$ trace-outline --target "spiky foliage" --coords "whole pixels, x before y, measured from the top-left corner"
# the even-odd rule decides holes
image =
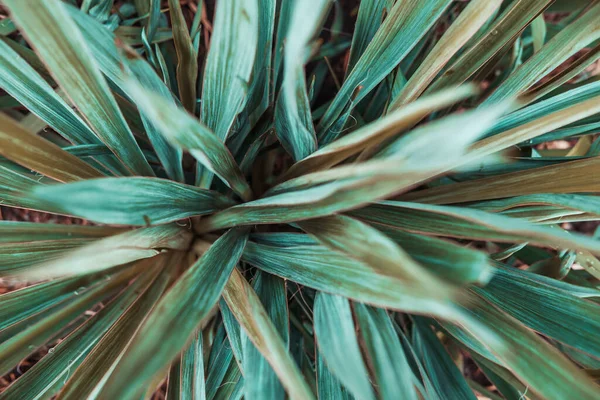
[[[363,0],[357,8],[328,0],[218,0],[213,18],[204,3],[185,8],[176,0],[111,1],[1,0],[11,16],[1,21],[0,54],[1,117],[0,123],[0,198],[3,205],[83,218],[95,224],[85,226],[18,222],[0,222],[0,277],[28,283],[32,286],[0,296],[0,373],[4,374],[40,347],[61,340],[44,358],[0,395],[0,399],[60,398],[138,399],[149,395],[168,376],[168,399],[284,399],[375,399],[474,399],[476,394],[499,398],[462,373],[465,359],[475,363],[505,398],[598,399],[597,372],[600,367],[599,240],[565,231],[562,223],[600,220],[600,143],[591,136],[600,128],[600,82],[581,73],[600,56],[600,5],[596,2],[558,1],[553,7],[570,13],[558,22],[544,22],[552,0]],[[566,150],[544,150],[537,145],[563,138],[577,144]],[[347,26],[351,12],[357,12],[355,26]]]

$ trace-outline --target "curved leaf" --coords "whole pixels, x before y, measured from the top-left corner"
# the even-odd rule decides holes
[[[163,179],[154,178],[130,177],[126,178],[108,178],[88,180],[69,184],[40,186],[31,191],[31,197],[45,205],[46,210],[83,217],[100,223],[143,226],[153,224],[162,224],[198,215],[208,214],[236,203],[219,193]]]

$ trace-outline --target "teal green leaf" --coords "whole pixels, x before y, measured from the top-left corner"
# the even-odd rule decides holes
[[[282,84],[275,111],[275,122],[276,132],[283,146],[292,156],[297,161],[313,153],[317,147],[316,136],[312,120],[305,76],[304,66],[308,61],[309,52],[307,51],[316,33],[320,28],[331,4],[331,0],[319,0],[314,2],[295,1],[285,38],[284,52],[284,63]]]
[[[251,241],[247,245],[242,260],[262,270],[281,277],[318,290],[346,297],[356,301],[376,305],[382,307],[422,313],[440,314],[447,318],[455,318],[454,309],[446,303],[434,300],[430,294],[396,279],[376,272],[366,265],[358,261],[319,245],[296,245],[290,246],[271,244],[259,244]]]
[[[235,203],[219,193],[163,179],[154,178],[130,177],[126,178],[108,178],[94,179],[68,184],[46,185],[34,189],[31,195],[47,206],[46,209],[69,215],[75,215],[101,223],[142,226],[152,224],[162,224],[199,215],[207,214],[234,204]]]
[[[243,198],[248,200],[252,197],[251,190],[235,160],[221,139],[205,125],[179,107],[141,86],[140,82],[130,79],[127,83],[129,95],[136,101],[137,106],[145,112],[147,116],[162,134],[174,145],[187,150],[204,166],[219,176],[223,181]]]
[[[447,30],[419,66],[399,93],[395,94],[387,110],[394,109],[401,105],[406,104],[418,97],[423,93],[450,59],[460,50],[498,10],[502,4],[502,0],[472,0]]]
[[[0,373],[5,374],[9,371],[24,358],[31,353],[64,328],[79,315],[106,297],[118,288],[123,286],[139,272],[134,269],[126,269],[111,276],[111,280],[105,280],[86,291],[71,302],[50,315],[30,325],[29,324],[7,340],[0,344]]]
[[[348,300],[342,297],[319,292],[316,296],[314,311],[314,321],[315,333],[320,353],[329,369],[356,398],[363,399],[376,399],[369,381],[367,370],[363,361],[356,335],[351,309]]]
[[[522,171],[517,171],[485,178],[436,187],[413,192],[399,198],[403,200],[437,204],[461,203],[496,199],[516,196],[540,194],[554,192],[558,194],[567,193],[596,193],[600,191],[600,185],[594,177],[600,167],[600,157],[593,157],[533,168]]]
[[[119,360],[133,335],[145,317],[153,308],[160,297],[164,292],[172,279],[168,263],[176,261],[177,257],[165,255],[149,261],[147,266],[154,273],[146,274],[152,278],[144,287],[137,290],[139,294],[131,306],[125,309],[120,318],[111,326],[109,331],[100,339],[80,365],[69,378],[59,396],[62,400],[70,399],[93,398],[101,388],[114,367],[114,363]]]
[[[18,274],[25,269],[35,264],[53,260],[73,250],[93,242],[93,240],[86,238],[78,239],[52,240],[16,243],[7,243],[0,245],[0,275],[7,276]]]
[[[190,341],[203,319],[217,303],[220,295],[245,246],[247,236],[246,231],[233,229],[217,240],[199,260],[182,274],[161,299],[136,333],[120,362],[113,371],[99,395],[102,398],[134,398],[151,378],[163,368],[166,360],[173,360],[177,355]],[[228,255],[224,260],[223,254]]]
[[[379,29],[336,95],[319,124],[318,131],[319,143],[328,144],[338,136],[340,132],[335,132],[330,129],[349,103],[356,104],[375,88],[398,64],[410,51],[450,4],[450,0],[433,0],[424,4],[418,0],[406,0],[395,3]]]
[[[6,221],[0,221],[0,244],[9,243],[28,243],[36,241],[73,239],[97,239],[123,232],[123,229],[119,228],[98,226],[72,225],[45,223]]]
[[[327,367],[320,352],[317,350],[317,361],[316,365],[318,384],[317,382],[318,390],[318,395],[320,399],[329,399],[350,400],[352,398],[338,380]]]
[[[19,379],[0,395],[0,399],[23,398],[29,399],[53,396],[64,384],[70,376],[86,358],[92,349],[105,333],[121,316],[125,311],[139,296],[138,292],[144,290],[156,274],[156,270],[148,271],[97,313],[68,336],[56,346],[52,348],[46,356],[32,367],[31,371]],[[67,398],[61,392],[61,398]]]
[[[460,161],[471,143],[479,137],[491,127],[494,121],[512,107],[512,102],[507,102],[502,105],[481,110],[469,111],[457,115],[453,115],[421,126],[401,136],[385,146],[379,151],[375,151],[374,159],[350,164],[342,165],[332,169],[308,174],[283,182],[269,190],[268,194],[274,194],[320,184],[325,182],[344,179],[358,181],[365,178],[371,179],[379,185],[401,171],[405,172],[391,181],[398,183],[412,175],[416,181],[409,181],[411,186],[446,171],[450,165]],[[454,136],[452,141],[446,141],[448,129],[454,129],[461,133]],[[367,149],[359,157],[359,161],[372,155],[371,149]],[[445,141],[445,146],[439,146],[440,141]]]
[[[138,260],[157,256],[166,249],[177,250],[186,250],[192,238],[191,232],[184,227],[173,225],[163,225],[154,227],[138,229],[107,237],[73,249],[62,249],[58,256],[46,258],[10,273],[20,279],[28,278],[32,282],[57,277],[81,274],[99,271]]]
[[[320,217],[355,208],[406,190],[434,176],[441,174],[454,164],[460,163],[471,142],[483,133],[512,103],[507,103],[481,111],[476,110],[436,121],[418,128],[403,136],[386,149],[380,158],[361,163],[350,164],[300,177],[284,182],[268,191],[269,196],[233,207],[206,218],[199,224],[198,229],[203,232],[239,225],[278,223],[291,222]],[[450,126],[456,126],[461,135],[454,135],[454,140],[445,146],[436,146],[445,137]]]
[[[10,47],[4,39],[0,39],[0,67],[2,71],[0,75],[0,87],[8,93],[33,113],[43,120],[68,140],[74,143],[100,143],[93,132],[87,125],[35,70],[16,52]]]
[[[474,341],[479,344],[472,349],[479,353],[478,345],[486,349],[483,353],[487,353],[489,348],[502,364],[511,371],[528,386],[530,390],[544,398],[565,398],[592,399],[597,398],[598,388],[595,382],[550,344],[526,328],[515,319],[502,312],[482,299],[477,297],[470,296],[463,299],[464,308],[480,323],[492,330],[496,334],[496,339],[486,340],[478,336],[485,333],[475,326],[465,326],[471,339],[460,340],[471,347],[469,341]],[[441,325],[448,326],[444,321]],[[471,334],[475,334],[476,339]]]
[[[235,359],[235,360],[241,368],[243,361],[243,353],[244,355],[243,340],[244,334],[241,329],[240,325],[231,311],[224,299],[220,299],[220,307],[221,315],[227,336],[227,340],[229,343]]]
[[[245,382],[244,387],[244,397],[248,399],[260,399],[266,397],[273,399],[285,399],[284,389],[272,367],[248,338],[244,334],[243,351],[243,366]],[[280,278],[260,271],[252,284],[272,323],[282,338],[285,346],[289,348],[289,321],[285,282]]]
[[[255,292],[238,270],[234,269],[224,291],[223,296],[233,314],[240,324],[247,336],[261,353],[269,362],[289,395],[293,399],[314,399],[312,392],[303,378],[300,371],[288,352],[286,346]]]
[[[224,383],[223,381],[230,366],[237,363],[234,357],[230,340],[225,337],[225,329],[222,324],[217,330],[213,341],[207,366],[206,391],[206,395],[207,399],[213,399],[218,390]],[[237,329],[240,329],[238,324]]]
[[[410,232],[440,236],[446,236],[463,238],[482,239],[505,242],[528,242],[557,247],[588,250],[594,253],[600,252],[600,242],[578,234],[572,234],[549,227],[539,226],[520,219],[507,217],[478,210],[458,207],[429,205],[425,204],[389,201],[384,201],[350,213],[354,217],[377,224],[387,225]]]
[[[486,253],[446,240],[423,235],[414,234],[386,225],[376,225],[375,227],[395,242],[413,258],[431,272],[447,282],[462,285],[470,283],[486,284],[494,273],[494,268],[490,266]]]
[[[500,268],[489,284],[482,288],[473,288],[474,291],[530,328],[544,335],[551,337],[588,354],[600,359],[600,344],[597,333],[600,325],[599,310],[598,304],[590,300],[578,298],[571,289],[569,284],[563,283],[564,287],[560,289],[550,283],[554,280],[546,280],[538,275],[512,268]]]
[[[162,96],[164,100],[174,104],[172,93],[158,76],[152,67],[135,52],[124,44],[120,44],[122,55],[116,45],[117,37],[96,20],[74,8],[69,8],[70,15],[79,27],[87,44],[92,51],[98,66],[108,79],[129,96],[128,87],[125,83],[123,69],[127,70],[145,87]],[[182,154],[181,150],[170,145],[146,115],[143,111],[140,116],[147,135],[153,145],[155,150],[169,177],[183,183],[183,172],[181,164]]]
[[[410,128],[430,113],[442,109],[477,93],[476,88],[470,84],[450,89],[425,97],[395,111],[380,119],[342,137],[316,151],[309,156],[293,165],[286,173],[284,178],[293,178],[314,171],[327,169],[356,154],[368,148],[375,147],[406,129]]]
[[[596,5],[563,29],[527,61],[518,68],[486,99],[485,103],[492,103],[521,94],[545,76],[578,51],[600,37],[600,5]]]
[[[415,317],[413,328],[413,347],[420,358],[423,365],[428,374],[437,393],[440,398],[446,398],[470,400],[475,400],[476,398],[459,369],[458,369],[442,344],[431,329],[422,318]]]
[[[421,287],[422,289],[435,287],[435,290],[429,292],[432,297],[443,300],[450,295],[450,290],[432,274],[411,258],[408,254],[389,238],[379,231],[358,220],[344,216],[331,216],[329,217],[316,219],[300,222],[299,226],[316,238],[323,244],[333,250],[354,258],[364,263],[380,274],[392,277],[402,281],[407,285],[412,285],[416,288]]]
[[[256,54],[258,49],[259,21],[259,13],[258,0],[235,0],[217,3],[214,24],[214,31],[211,38],[211,44],[204,71],[201,108],[201,120],[220,140],[225,141],[229,134],[237,115],[242,109],[245,103],[248,88]]]
[[[52,0],[39,4],[39,7],[32,7],[24,2],[16,0],[6,0],[5,4],[16,18],[15,21],[26,34],[31,44],[46,64],[54,77],[80,111],[99,138],[109,147],[132,174],[154,176],[153,172],[143,155],[114,98],[79,30],[60,1]]]
[[[592,82],[563,92],[534,103],[515,111],[499,119],[491,130],[487,134],[487,136],[492,136],[500,133],[534,121],[540,118],[582,102],[587,100],[592,99],[600,94],[600,81],[598,82]]]
[[[447,86],[460,84],[472,77],[490,61],[507,49],[507,45],[517,38],[526,27],[532,21],[551,4],[553,0],[520,0],[511,3],[505,8],[501,15],[496,18],[493,23],[488,26],[486,32],[477,39],[470,47],[453,62],[428,90],[433,92]]]
[[[380,27],[383,20],[393,6],[394,0],[367,0],[360,3],[352,40],[347,70],[347,74],[351,72],[354,67],[363,54]]]
[[[95,281],[102,276],[98,274],[90,274],[82,276],[78,276],[70,279],[56,280],[33,285],[22,289],[6,293],[0,296],[0,331],[16,323],[39,313],[64,301],[68,301],[75,292],[81,291],[85,288],[93,285]]]
[[[198,332],[188,348],[182,353],[181,362],[181,391],[180,395],[182,400],[206,400],[205,385],[205,378],[202,331],[198,329]]]
[[[242,126],[242,130],[254,127],[262,115],[269,107],[273,93],[273,86],[271,80],[272,75],[273,53],[273,39],[276,9],[277,5],[277,0],[259,0],[258,31],[257,45],[257,50],[251,75],[252,78],[248,90],[247,98],[243,113],[237,119]],[[243,132],[236,132],[236,134],[243,134]]]
[[[414,377],[398,336],[395,331],[390,318],[386,311],[355,302],[353,307],[357,322],[369,354],[368,356],[372,361],[374,367],[375,375],[381,398],[386,400],[401,399],[414,400],[418,399],[413,383]]]

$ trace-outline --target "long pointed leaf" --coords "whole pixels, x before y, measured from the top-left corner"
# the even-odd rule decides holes
[[[284,342],[266,313],[258,297],[242,275],[235,269],[225,288],[223,295],[230,308],[249,338],[263,355],[268,360],[292,399],[310,399],[314,397],[286,349]]]
[[[192,338],[195,331],[216,304],[221,293],[245,246],[247,235],[244,231],[235,229],[218,239],[196,263],[186,270],[161,299],[132,339],[132,342],[109,378],[99,396],[103,398],[135,398],[146,383],[181,351]],[[228,258],[223,258],[224,253]]]
[[[32,197],[46,205],[45,210],[83,217],[100,223],[142,226],[152,224],[162,224],[198,215],[208,214],[235,203],[219,193],[163,179],[135,177],[128,178],[108,178],[89,180],[63,185],[50,185],[37,188],[32,192]]]
[[[50,0],[31,8],[29,3],[18,0],[8,0],[4,2],[36,51],[44,61],[54,77],[75,104],[99,137],[117,156],[132,174],[148,175],[153,176],[153,172],[143,155],[95,62],[79,30],[60,1]]]

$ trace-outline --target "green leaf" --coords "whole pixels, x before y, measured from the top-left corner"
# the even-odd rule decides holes
[[[516,320],[500,311],[482,299],[471,296],[463,298],[463,305],[479,322],[492,329],[497,336],[499,340],[486,341],[480,337],[476,339],[468,334],[470,338],[481,346],[490,349],[500,362],[510,370],[526,384],[530,390],[544,398],[566,398],[593,399],[597,397],[598,387],[584,372],[572,363],[555,348],[522,325]],[[464,327],[476,337],[483,333],[473,326]],[[478,353],[479,348],[472,348]],[[441,324],[447,328],[446,323]],[[464,343],[471,347],[470,343]]]
[[[24,327],[16,334],[0,344],[0,373],[5,374],[9,371],[24,358],[59,332],[79,315],[109,295],[116,289],[123,286],[139,272],[136,268],[129,268],[112,275],[110,280],[104,280],[79,296],[70,303],[42,319]]]
[[[154,176],[153,172],[143,155],[95,62],[91,52],[86,45],[81,33],[61,2],[57,0],[51,0],[32,8],[27,4],[18,0],[8,0],[4,2],[11,12],[17,24],[26,35],[29,41],[48,67],[56,80],[86,119],[99,138],[109,147],[132,174],[147,175]]]
[[[413,382],[414,377],[399,339],[395,331],[390,318],[386,311],[355,302],[353,308],[368,353],[367,357],[371,359],[374,367],[375,375],[381,398],[386,400],[401,399],[414,400],[418,398]]]
[[[425,368],[437,393],[440,398],[464,399],[475,400],[475,396],[462,375],[461,371],[456,366],[444,347],[428,325],[422,319],[417,317],[413,326],[413,347],[420,358]]]
[[[148,41],[152,42],[157,31],[161,13],[160,7],[162,3],[158,0],[146,0],[150,2],[149,7],[149,17],[147,25],[148,31]]]
[[[93,132],[86,124],[35,70],[18,53],[14,51],[5,39],[0,38],[0,67],[2,72],[0,76],[0,87],[33,113],[43,120],[65,138],[74,143],[100,143]]]
[[[551,206],[560,209],[566,209],[596,214],[600,214],[600,198],[594,195],[564,194],[553,194],[539,194],[513,197],[504,199],[485,201],[471,204],[468,206],[481,210],[491,212],[502,212],[514,208],[526,206]]]
[[[442,300],[451,295],[448,287],[411,258],[407,253],[386,236],[370,226],[352,218],[344,216],[330,216],[330,217],[308,220],[299,223],[300,228],[311,234],[323,244],[335,251],[339,251],[349,257],[353,257],[367,265],[380,274],[392,277],[404,282],[405,285],[412,285],[416,288],[436,288],[428,293],[434,298]]]
[[[15,121],[0,113],[0,154],[25,167],[43,174],[61,182],[69,182],[102,177],[102,173],[78,158],[70,154],[51,142],[39,136],[30,133]]]
[[[472,0],[447,30],[419,66],[399,93],[394,96],[388,110],[395,109],[402,105],[407,104],[420,96],[427,88],[446,64],[480,29],[497,11],[502,4],[502,0]]]
[[[113,300],[85,322],[56,346],[52,348],[46,356],[32,367],[30,371],[19,379],[0,395],[0,399],[25,398],[29,399],[53,396],[68,379],[70,373],[75,370],[76,375],[79,371],[78,365],[95,356],[87,357],[92,349],[100,340],[105,333],[123,314],[139,296],[139,291],[144,291],[148,285],[156,275],[157,269],[153,268],[140,277]],[[66,398],[63,391],[61,398]]]
[[[469,283],[487,283],[495,271],[489,264],[487,254],[453,242],[433,237],[408,233],[387,225],[376,225],[375,227],[395,242],[413,258],[431,272],[447,282],[462,285]]]
[[[351,72],[355,65],[361,57],[377,32],[380,27],[382,22],[392,7],[394,2],[393,0],[367,0],[360,3],[352,40],[347,70],[347,74]]]
[[[490,104],[522,93],[556,68],[570,57],[596,39],[600,38],[600,5],[596,5],[561,31],[528,60],[513,72],[486,100],[484,104]]]
[[[428,90],[433,92],[447,86],[460,84],[472,77],[490,61],[507,49],[509,44],[515,40],[527,26],[533,20],[551,4],[553,0],[519,0],[509,4],[499,17],[489,26],[484,34],[465,52],[449,66],[446,70]]]
[[[63,224],[5,221],[0,221],[0,243],[30,243],[36,241],[57,240],[85,238],[96,239],[123,232],[121,228],[95,226],[75,225],[67,225]]]
[[[547,109],[556,106],[556,104],[544,104],[544,115],[539,117],[533,117],[524,124],[510,128],[494,135],[485,138],[475,143],[471,148],[467,156],[463,158],[459,166],[472,162],[483,157],[500,151],[522,142],[529,140],[541,135],[591,116],[600,112],[600,98],[595,94],[591,94],[591,98],[574,105],[549,113]],[[535,112],[535,108],[532,110],[528,110],[525,114],[525,118],[530,117],[529,111]],[[568,96],[565,100],[566,105],[570,104]],[[595,92],[598,88],[593,88]],[[515,120],[508,118],[512,122]]]
[[[69,7],[68,11],[80,29],[87,44],[92,51],[99,68],[108,78],[112,82],[128,96],[131,97],[124,79],[123,69],[127,70],[145,87],[162,96],[164,100],[174,104],[172,93],[158,76],[152,67],[133,50],[122,43],[118,44],[122,48],[121,54],[115,43],[120,43],[115,35],[96,20],[74,8]],[[146,133],[154,148],[169,177],[180,182],[184,181],[183,172],[181,164],[182,158],[182,151],[170,145],[142,111],[141,116]]]
[[[582,235],[567,233],[561,230],[533,224],[523,220],[466,208],[391,201],[384,201],[350,213],[354,217],[372,223],[386,225],[409,232],[441,236],[516,243],[529,242],[547,246],[588,250],[594,253],[600,252],[600,242]]]
[[[92,242],[92,240],[84,238],[80,239],[52,240],[18,243],[8,243],[0,245],[0,275],[5,276],[9,276],[21,273],[21,271],[35,264],[55,259],[76,248],[84,246]]]
[[[147,287],[143,288],[133,304],[125,310],[121,316],[93,348],[90,353],[70,377],[59,395],[60,399],[71,399],[94,398],[107,379],[115,364],[121,357],[131,338],[149,311],[153,308],[160,297],[164,292],[172,279],[168,263],[179,259],[167,255],[158,257],[148,262],[149,266],[155,269],[157,273],[150,275],[152,279]]]
[[[300,371],[287,351],[285,344],[266,312],[258,297],[241,273],[234,269],[222,295],[248,337],[256,347],[269,362],[291,398],[296,399],[310,399],[314,397],[310,389],[302,377]]]
[[[191,241],[191,234],[187,229],[174,225],[164,225],[155,227],[134,230],[94,241],[87,245],[69,251],[61,250],[60,256],[51,258],[12,272],[12,274],[20,279],[41,280],[58,277],[101,271],[119,265],[146,258],[150,258],[159,255],[164,249],[185,250]]]
[[[236,360],[234,360],[232,341],[228,338],[225,337],[225,330],[222,323],[217,330],[211,349],[207,367],[206,392],[207,399],[213,399],[219,388],[228,383],[223,381],[231,365],[236,364]],[[240,329],[238,324],[236,329]],[[232,318],[235,322],[237,324],[234,318]]]
[[[377,153],[374,160],[344,165],[329,170],[309,174],[283,182],[268,191],[268,194],[275,194],[335,180],[347,179],[357,181],[367,178],[387,186],[383,181],[403,170],[401,175],[391,181],[398,184],[409,175],[413,175],[413,182],[409,178],[410,186],[444,172],[448,166],[460,159],[470,144],[490,127],[496,119],[511,107],[511,103],[507,102],[502,106],[489,108],[484,111],[480,110],[466,112],[459,115],[454,115],[419,127],[395,140]],[[447,129],[454,127],[462,133],[443,146],[436,145],[447,137]],[[364,151],[359,158],[366,156]],[[370,152],[369,148],[366,153]]]
[[[487,136],[493,136],[500,133],[534,121],[545,116],[575,105],[584,101],[592,99],[600,94],[600,82],[593,82],[566,91],[534,103],[513,112],[499,119],[493,128],[488,132]],[[543,139],[545,135],[540,135],[537,139]],[[531,143],[531,139],[526,143]]]
[[[187,350],[182,353],[181,360],[181,391],[180,395],[182,400],[206,400],[205,385],[205,375],[203,354],[202,331],[198,330],[196,336],[191,343]]]
[[[327,367],[320,352],[317,350],[317,361],[316,365],[318,384],[318,394],[320,399],[329,399],[350,400],[352,398],[338,380]]]
[[[484,132],[511,104],[507,103],[501,106],[469,112],[436,121],[414,130],[393,143],[380,158],[362,163],[350,164],[286,181],[270,190],[271,195],[261,199],[235,206],[204,219],[198,226],[199,231],[206,232],[237,225],[278,223],[291,222],[324,216],[359,207],[365,204],[404,191],[422,182],[447,170],[449,166],[460,162],[470,143]],[[450,126],[455,126],[461,134],[455,136],[453,141],[446,146],[436,146],[445,137]]]
[[[252,197],[251,190],[233,157],[221,139],[206,126],[177,106],[141,86],[140,82],[130,79],[126,82],[129,95],[135,100],[137,105],[164,136],[174,145],[187,150],[201,163],[208,169],[216,174],[230,187],[247,201]]]
[[[44,204],[46,210],[83,217],[100,223],[142,226],[152,224],[161,224],[199,215],[208,214],[236,203],[219,193],[163,179],[136,177],[126,178],[107,178],[87,180],[68,184],[46,185],[37,187],[31,192],[31,196]]]
[[[259,24],[259,13],[258,0],[235,0],[219,3],[216,8],[213,34],[204,72],[201,108],[201,120],[220,140],[225,141],[229,134],[237,114],[241,111],[245,103],[249,83],[258,47]]]
[[[120,40],[131,46],[139,46],[144,45],[149,42],[142,36],[143,28],[136,26],[119,25],[115,31],[115,33]],[[165,27],[158,27],[151,43],[153,44],[158,43],[162,43],[170,41],[173,39],[172,30]]]
[[[461,87],[449,89],[423,98],[401,108],[378,120],[350,133],[313,153],[309,156],[293,165],[284,175],[284,179],[294,178],[312,172],[329,168],[369,147],[374,147],[404,130],[413,126],[430,113],[447,107],[476,93],[476,88],[470,84]]]
[[[441,15],[451,2],[447,0],[432,0],[425,3],[418,0],[406,0],[395,3],[370,43],[344,82],[340,90],[336,95],[319,124],[318,131],[319,143],[326,144],[331,142],[340,134],[331,129],[338,118],[348,106],[351,108],[375,88],[398,64],[410,51]]]
[[[308,156],[316,150],[317,144],[316,136],[313,124],[307,90],[304,67],[310,55],[307,50],[316,33],[320,28],[331,4],[331,0],[319,0],[314,2],[295,1],[285,38],[283,80],[275,111],[275,122],[276,132],[283,146],[292,156],[296,161]]]
[[[243,389],[245,380],[242,376],[239,368],[236,362],[232,361],[229,365],[227,372],[223,379],[223,384],[219,388],[213,399],[216,400],[241,400],[243,396]]]
[[[168,0],[174,42],[177,53],[178,60],[177,67],[177,79],[180,97],[183,105],[190,114],[195,114],[196,108],[196,84],[198,72],[197,58],[198,56],[193,46],[189,31],[179,1],[175,0]]]
[[[349,298],[356,301],[409,312],[425,313],[441,315],[445,318],[451,319],[456,317],[453,306],[433,299],[430,294],[396,279],[379,274],[367,266],[351,258],[322,246],[316,245],[299,245],[287,246],[249,242],[244,252],[242,260],[264,271],[315,289],[321,291]]]
[[[243,366],[245,382],[244,387],[244,397],[248,399],[260,399],[266,397],[273,399],[285,399],[285,392],[275,372],[266,359],[252,343],[248,336],[244,334],[243,349]],[[280,278],[263,272],[259,272],[253,283],[254,289],[265,309],[274,326],[281,337],[286,348],[289,348],[289,321],[285,282]]]
[[[168,372],[167,379],[166,397],[170,399],[181,399],[181,354],[175,360],[171,362],[170,368]]]
[[[551,284],[553,281],[528,272],[512,268],[500,268],[487,286],[483,288],[473,288],[474,291],[530,328],[544,335],[551,337],[590,355],[600,359],[600,344],[597,333],[600,326],[599,307],[597,303],[575,296],[567,283],[562,284],[566,287],[559,288]]]
[[[231,349],[238,366],[242,367],[243,362],[244,346],[243,342],[246,338],[238,322],[223,298],[220,301],[220,305],[221,315],[227,336],[227,340],[230,344]]]
[[[489,380],[494,384],[499,392],[508,400],[520,400],[524,394],[533,400],[539,398],[527,390],[529,389],[510,372],[504,368],[481,357],[477,354],[473,352],[472,356],[476,363],[481,369]]]
[[[217,303],[222,291],[244,248],[247,237],[246,231],[233,229],[218,239],[199,260],[182,274],[161,299],[145,320],[132,339],[120,362],[113,371],[99,395],[102,398],[135,398],[149,380],[177,355],[187,345],[204,318]]]
[[[74,296],[74,292],[82,292],[87,287],[91,286],[103,276],[97,274],[87,274],[89,275],[80,276],[69,279],[51,281],[33,285],[21,289],[6,293],[0,296],[0,332],[10,326],[51,308],[60,303],[69,301]]]
[[[314,308],[314,322],[315,334],[320,353],[329,369],[357,399],[376,399],[369,381],[367,370],[362,358],[355,332],[351,309],[348,300],[342,297],[319,292],[316,296]]]
[[[277,4],[277,0],[259,0],[257,50],[253,65],[253,69],[251,75],[252,78],[248,90],[247,98],[243,113],[238,119],[245,129],[253,127],[258,121],[261,116],[268,108],[271,103],[271,98],[273,94],[273,89],[271,81],[272,74],[273,42],[273,38],[275,18]]]

